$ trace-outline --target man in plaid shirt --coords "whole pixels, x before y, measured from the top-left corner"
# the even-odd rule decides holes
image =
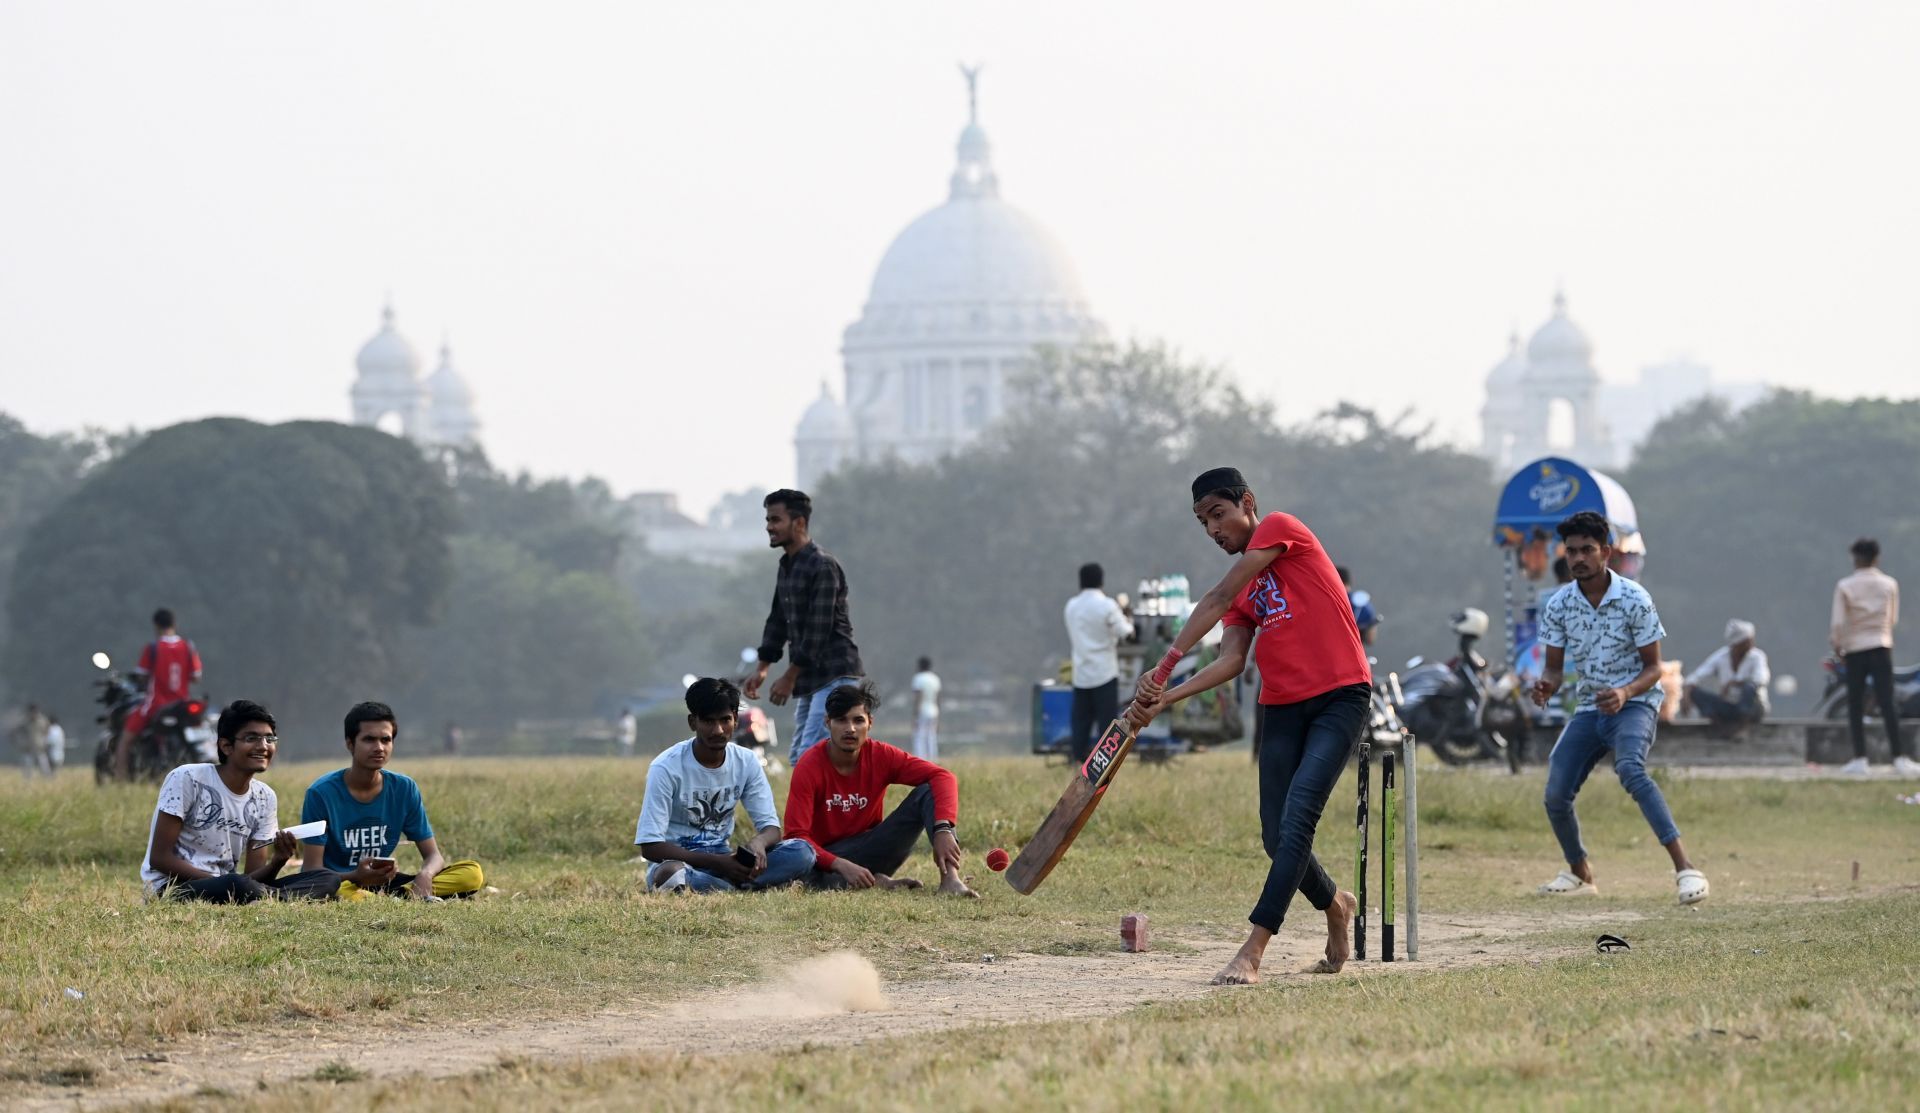
[[[790,665],[773,684],[769,698],[777,706],[794,698],[796,727],[789,754],[790,764],[826,736],[826,697],[834,688],[863,680],[863,666],[850,624],[846,578],[838,561],[811,541],[809,530],[812,505],[810,497],[799,491],[781,488],[763,499],[770,547],[782,549],[773,601],[763,632],[756,669],[745,678],[744,695],[756,700],[772,663],[778,662],[786,648],[792,648]]]

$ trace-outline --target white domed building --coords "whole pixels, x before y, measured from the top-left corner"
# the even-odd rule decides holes
[[[1547,455],[1564,455],[1593,468],[1615,466],[1615,452],[1600,410],[1600,377],[1593,364],[1593,345],[1584,332],[1569,318],[1564,293],[1555,293],[1552,316],[1532,334],[1521,357],[1516,338],[1510,339],[1510,352],[1487,376],[1487,399],[1482,411],[1483,452],[1502,477],[1516,467]]]
[[[1071,347],[1106,336],[1105,329],[1092,314],[1071,259],[1057,239],[1035,219],[1002,199],[987,136],[977,119],[976,70],[969,70],[969,122],[960,135],[947,201],[911,222],[895,239],[882,258],[860,318],[846,328],[843,338],[844,404],[825,389],[804,415],[795,437],[798,483],[803,489],[847,461],[893,457],[912,462],[930,462],[974,440],[1008,405],[1006,383],[1045,345]]]
[[[452,364],[449,347],[443,342],[438,369],[423,380],[420,374],[422,364],[412,344],[396,328],[393,308],[389,305],[383,308],[381,329],[362,346],[356,358],[357,378],[350,391],[354,424],[376,427],[429,446],[476,447],[480,426],[474,410],[473,392]]]

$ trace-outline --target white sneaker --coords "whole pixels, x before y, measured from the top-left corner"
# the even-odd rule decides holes
[[[1852,776],[1866,776],[1869,772],[1869,766],[1867,760],[1863,757],[1857,757],[1842,765],[1839,773]]]
[[[669,861],[654,864],[647,872],[647,884],[650,892],[666,892],[687,889],[686,866],[684,862]]]
[[[1920,777],[1920,762],[1901,754],[1893,759],[1893,769],[1897,775],[1910,778]]]

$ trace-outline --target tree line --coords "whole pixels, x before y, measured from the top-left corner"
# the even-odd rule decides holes
[[[0,673],[9,705],[34,698],[80,721],[95,649],[129,662],[155,605],[174,607],[207,659],[212,694],[268,701],[304,736],[330,743],[339,711],[359,698],[387,698],[429,737],[446,720],[481,729],[607,713],[645,688],[670,693],[682,673],[725,673],[758,637],[771,595],[772,553],[717,567],[648,554],[607,485],[503,474],[478,453],[436,454],[375,430],[318,421],[267,425],[224,417],[138,434],[36,435],[0,416],[0,576],[5,576]],[[1189,513],[1191,476],[1222,463],[1242,468],[1266,508],[1303,517],[1386,616],[1376,652],[1386,664],[1452,652],[1447,616],[1470,604],[1500,616],[1501,570],[1489,538],[1497,485],[1480,458],[1439,443],[1413,418],[1345,406],[1290,425],[1222,373],[1153,344],[1046,353],[1013,388],[1012,411],[970,447],[926,466],[887,461],[844,467],[815,489],[814,535],[847,566],[855,627],[871,674],[897,695],[920,655],[932,656],[953,690],[995,690],[1017,714],[1025,685],[1050,674],[1066,647],[1059,614],[1083,562],[1100,561],[1115,592],[1153,575],[1184,573],[1199,591],[1227,566]],[[1651,549],[1645,575],[1669,627],[1668,655],[1696,662],[1714,647],[1728,617],[1755,620],[1778,670],[1816,681],[1831,589],[1855,535],[1879,536],[1897,577],[1920,545],[1920,402],[1827,401],[1781,392],[1738,413],[1707,400],[1661,422],[1624,475]]]

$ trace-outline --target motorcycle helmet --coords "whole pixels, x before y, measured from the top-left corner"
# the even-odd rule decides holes
[[[1483,637],[1488,630],[1490,621],[1488,615],[1478,608],[1468,607],[1454,613],[1450,619],[1450,627],[1456,634],[1474,637]]]

